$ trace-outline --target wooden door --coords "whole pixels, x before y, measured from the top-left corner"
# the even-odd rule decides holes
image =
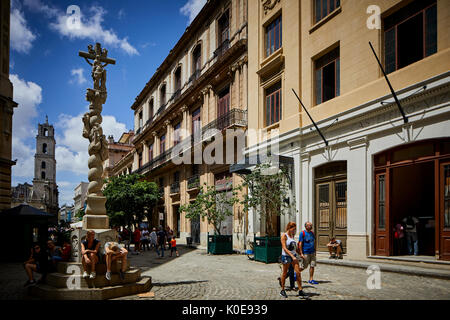
[[[389,169],[385,172],[376,174],[376,184],[375,219],[375,255],[388,256],[390,255],[390,240],[389,207],[389,203],[388,199],[389,191]]]
[[[346,248],[347,228],[347,180],[333,180],[331,181],[316,184],[316,213],[317,247],[318,251],[328,251],[327,245],[331,237],[335,237],[342,241],[344,249]]]
[[[439,194],[440,192],[439,207],[440,214],[439,219],[440,223],[439,224],[440,259],[445,260],[450,260],[450,162],[443,162],[440,166],[440,187]]]

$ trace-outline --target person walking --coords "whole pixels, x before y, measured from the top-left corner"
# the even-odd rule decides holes
[[[157,241],[156,252],[158,256],[159,257],[163,258],[164,256],[164,252],[166,240],[166,234],[161,225],[157,234]],[[160,246],[161,250],[161,255],[158,249]]]
[[[141,230],[137,226],[136,228],[133,234],[134,242],[135,245],[134,250],[135,254],[139,254],[141,251]]]
[[[156,228],[153,228],[151,233],[150,234],[150,248],[156,248],[157,244],[157,237]]]
[[[179,257],[179,253],[177,249],[176,243],[176,239],[174,238],[172,238],[170,242],[171,246],[170,252],[170,256],[172,257],[172,253],[175,252],[177,257]]]
[[[309,265],[310,269],[310,275],[308,283],[313,284],[318,284],[318,282],[313,279],[314,275],[314,271],[316,264],[315,236],[312,230],[313,224],[309,221],[305,223],[305,229],[301,232],[299,237],[298,248],[300,255],[301,259],[300,264],[300,271],[305,270]]]
[[[416,256],[420,255],[419,254],[418,240],[417,229],[417,225],[420,221],[415,217],[409,215],[402,220],[405,226],[405,231],[407,243],[408,250],[408,254],[410,255],[414,254]]]
[[[296,242],[294,238],[296,233],[296,226],[295,222],[289,222],[286,227],[286,232],[281,236],[282,254],[281,261],[283,265],[283,272],[281,278],[281,288],[280,295],[285,298],[287,298],[287,295],[285,291],[285,282],[287,275],[289,267],[292,265],[297,275],[297,282],[299,291],[298,294],[299,297],[305,297],[306,295],[302,289],[300,268],[298,259],[297,254],[297,247]]]

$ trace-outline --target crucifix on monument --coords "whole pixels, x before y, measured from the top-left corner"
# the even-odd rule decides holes
[[[101,112],[107,96],[106,85],[106,71],[104,67],[109,64],[115,64],[115,60],[107,57],[107,50],[101,47],[101,43],[96,43],[94,48],[91,44],[88,47],[88,52],[79,51],[79,56],[84,58],[88,64],[93,67],[91,74],[93,81],[93,89],[88,88],[86,94],[86,100],[90,102],[88,112],[84,114],[83,119],[84,126],[83,131],[83,137],[89,139],[89,144],[88,151],[89,155],[88,166],[89,170],[88,175],[89,180],[86,211],[83,220],[83,230],[93,229],[98,233],[102,230],[109,229],[109,221],[105,207],[106,199],[103,195],[102,190],[103,182],[102,178],[103,170],[103,161],[108,160],[108,152],[107,141],[101,126],[102,120]]]

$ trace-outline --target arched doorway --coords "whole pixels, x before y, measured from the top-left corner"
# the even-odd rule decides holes
[[[315,221],[314,221],[317,243],[317,251],[328,251],[327,245],[332,237],[341,240],[345,251],[347,240],[347,165],[346,161],[337,161],[324,164],[314,169],[315,191]]]
[[[417,219],[418,256],[435,256],[445,260],[450,260],[450,138],[440,138],[421,141],[395,147],[377,154],[373,157],[374,165],[375,192],[374,201],[374,232],[373,251],[377,255],[388,256],[409,254],[406,239],[400,240],[394,237],[394,229],[397,224],[403,224],[406,217],[411,216]]]

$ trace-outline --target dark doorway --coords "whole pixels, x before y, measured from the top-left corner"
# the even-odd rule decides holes
[[[435,187],[434,162],[425,162],[406,166],[397,167],[392,169],[391,192],[390,215],[391,225],[395,227],[398,223],[402,223],[402,220],[409,215],[416,217],[419,221],[417,227],[417,231],[419,250],[419,255],[429,255],[433,256],[435,253]],[[400,244],[394,238],[393,251],[393,255],[403,255],[407,254],[406,239],[402,240],[401,248],[396,247]]]
[[[191,219],[191,235],[193,243],[198,244],[200,243],[200,218],[198,217]]]
[[[174,230],[175,228],[174,233],[176,235],[176,239],[180,237],[180,229],[181,225],[180,224],[180,220],[179,205],[174,205],[173,208],[173,218],[174,224],[173,228]]]

